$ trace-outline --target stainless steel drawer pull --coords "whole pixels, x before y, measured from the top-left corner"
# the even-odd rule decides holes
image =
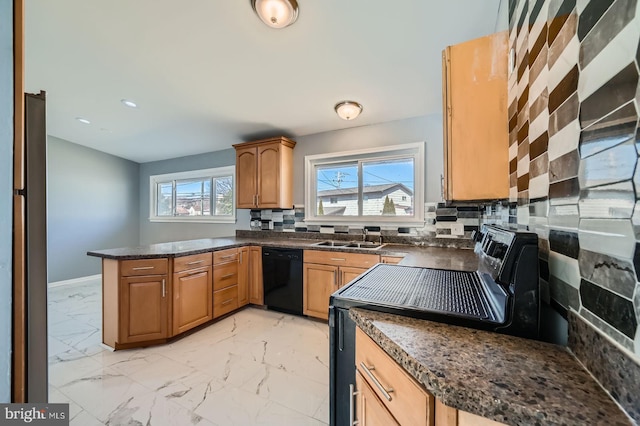
[[[165,298],[166,296],[166,283],[165,279],[162,279],[162,297]]]
[[[374,366],[368,367],[362,361],[360,365],[362,367],[369,378],[373,381],[376,386],[387,400],[390,401],[392,400],[390,393],[394,392],[392,388],[386,389],[375,376],[372,372],[375,368]]]
[[[236,256],[236,254],[233,254],[229,255],[221,256],[222,259],[232,258]]]
[[[204,260],[200,260],[196,261],[188,262],[187,265],[192,265],[199,264],[204,262]]]
[[[222,302],[221,304],[222,306],[227,305],[233,302],[233,299],[229,299],[227,300]]]
[[[221,276],[221,279],[224,279],[232,277],[236,274],[234,273],[230,273],[232,274],[228,274]]]
[[[154,269],[154,266],[147,266],[145,267],[135,267],[131,269],[133,270],[147,270]]]
[[[335,261],[344,261],[347,259],[345,258],[330,258],[330,260]]]
[[[354,384],[349,384],[349,392],[350,396],[349,407],[349,425],[351,426],[355,426],[359,424],[359,420],[355,420],[355,416],[354,397],[358,395],[360,393],[357,391],[355,391],[355,387]]]

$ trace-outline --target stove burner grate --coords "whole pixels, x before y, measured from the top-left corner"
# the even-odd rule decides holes
[[[408,307],[413,309],[463,315],[480,319],[494,319],[485,295],[481,280],[476,272],[468,272],[395,266],[391,265],[378,265],[375,270],[365,275],[359,279],[356,285],[351,285],[341,293],[342,297],[368,302]]]

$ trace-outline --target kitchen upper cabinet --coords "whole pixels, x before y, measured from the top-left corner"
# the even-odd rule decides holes
[[[173,304],[173,318],[172,325],[173,336],[205,323],[213,318],[212,273],[212,253],[207,253],[174,258],[174,269],[172,286]]]
[[[502,32],[448,47],[443,52],[443,106],[444,128],[444,169],[443,198],[450,201],[503,199],[509,197],[509,187],[507,90],[508,32]]]
[[[233,145],[236,150],[236,164],[237,208],[293,208],[293,149],[296,142],[283,137],[279,137]]]
[[[168,279],[168,258],[160,259],[120,260],[103,259],[103,342],[115,349],[132,346],[139,342],[144,342],[165,339],[169,336],[170,288],[170,283]]]

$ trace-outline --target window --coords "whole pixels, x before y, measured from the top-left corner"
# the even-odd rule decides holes
[[[210,222],[235,223],[235,190],[234,186],[235,166],[169,174],[150,176],[150,221],[167,222]]]
[[[309,223],[354,223],[365,224],[378,223],[395,224],[418,223],[424,221],[424,142],[365,150],[305,156],[306,190],[305,221]]]

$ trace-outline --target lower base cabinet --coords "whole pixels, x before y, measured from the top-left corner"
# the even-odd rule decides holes
[[[166,275],[150,275],[148,276],[133,276],[121,278],[120,287],[120,305],[119,338],[117,343],[123,344],[168,338],[168,304]]]
[[[173,335],[178,334],[205,323],[213,318],[212,307],[212,269],[210,265],[206,267],[175,273],[173,275],[172,291],[173,295]]]
[[[356,373],[356,388],[358,389],[356,409],[358,422],[357,424],[361,426],[395,426],[399,425],[377,396],[358,371]]]
[[[364,332],[357,327],[356,333],[356,420],[359,425],[446,426],[507,426],[502,423],[450,407],[437,400],[417,382]]]

